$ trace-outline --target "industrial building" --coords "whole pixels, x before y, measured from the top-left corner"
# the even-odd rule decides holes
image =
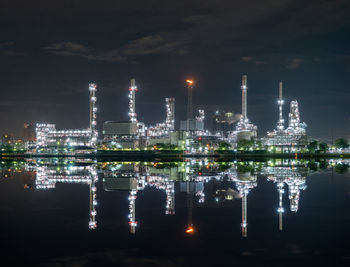
[[[292,152],[301,148],[305,148],[307,144],[306,125],[305,123],[301,123],[300,120],[299,106],[296,100],[290,102],[290,111],[288,117],[288,126],[286,129],[284,125],[283,110],[283,106],[284,102],[282,92],[283,94],[283,85],[281,81],[279,84],[279,97],[277,102],[279,107],[279,117],[276,129],[271,132],[268,132],[266,137],[262,139],[265,146],[272,146],[276,151],[283,152]]]
[[[237,118],[238,116],[233,112],[226,112],[217,110],[214,114],[212,120],[212,133],[217,136],[221,136],[226,138],[230,132],[234,131],[234,123],[238,120]]]
[[[96,114],[97,110],[96,103],[96,84],[89,84],[90,98],[89,102],[90,104],[90,123],[88,129],[80,130],[75,129],[65,130],[56,130],[55,124],[37,123],[35,131],[36,135],[36,153],[66,153],[73,149],[81,149],[94,148],[96,145],[98,134],[96,127]]]
[[[257,126],[251,123],[247,115],[247,88],[248,90],[247,83],[247,75],[243,75],[242,78],[242,83],[241,87],[242,93],[242,115],[236,126],[236,130],[232,133],[230,137],[231,141],[237,142],[240,140],[249,140],[253,139],[257,137]]]
[[[139,142],[138,127],[137,122],[127,121],[115,122],[111,121],[103,122],[103,137],[104,135],[103,144],[108,148],[131,148],[131,149],[139,147]]]
[[[193,133],[191,134],[200,135],[204,132],[204,118],[205,120],[204,110],[201,109],[198,111],[199,115],[195,118],[194,119],[193,110],[193,106],[192,97],[193,93],[194,81],[192,80],[186,80],[187,86],[188,95],[187,98],[187,116],[186,120],[181,120],[180,123],[180,131],[187,131]]]
[[[175,128],[175,98],[171,97],[165,98],[165,116],[164,121],[148,126],[138,120],[136,109],[136,94],[138,90],[135,79],[131,79],[128,91],[128,121],[107,121],[103,123],[103,139],[100,143],[103,149],[137,149],[158,144],[170,145],[182,148],[191,153],[205,152],[203,148],[203,142],[199,142],[199,136],[207,140],[210,147],[217,147],[220,142],[230,143],[233,147],[241,140],[257,140],[257,126],[250,122],[247,113],[247,75],[243,75],[241,84],[242,102],[242,114],[238,120],[239,115],[232,112],[217,111],[213,116],[212,133],[204,128],[205,114],[204,109],[198,109],[198,115],[194,117],[192,103],[194,84],[194,80],[186,80],[187,96],[187,115],[186,120],[181,120],[178,133]],[[56,130],[55,124],[38,123],[35,128],[36,138],[36,151],[40,153],[67,153],[73,150],[75,154],[78,149],[96,149],[98,132],[96,128],[96,84],[89,84],[90,96],[90,123],[88,129]],[[290,110],[288,118],[288,127],[284,127],[283,108],[284,102],[282,94],[282,82],[280,82],[278,103],[279,113],[276,129],[271,132],[261,139],[264,146],[271,147],[276,151],[293,151],[305,147],[307,143],[306,124],[300,122],[299,103],[295,100],[290,102]],[[29,132],[25,135],[30,139],[30,125],[25,124],[25,130]],[[235,128],[232,126],[238,121]]]

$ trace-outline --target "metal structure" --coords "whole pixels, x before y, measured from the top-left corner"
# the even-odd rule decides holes
[[[148,127],[147,132],[147,136],[152,137],[159,137],[168,135],[169,133],[174,131],[175,127],[175,98],[165,98],[166,106],[165,104],[166,110],[166,117],[165,122],[161,123],[158,123],[154,126],[152,126]]]
[[[96,118],[96,114],[97,110],[96,103],[97,100],[96,95],[96,88],[97,88],[96,84],[92,83],[89,84],[90,98],[90,125],[91,137],[91,141],[90,139],[91,146],[95,146],[96,145],[98,133],[96,129],[96,123],[97,125]]]
[[[236,126],[236,130],[233,134],[236,140],[245,139],[251,140],[249,139],[254,138],[257,136],[257,126],[253,125],[249,120],[247,116],[247,88],[248,90],[247,83],[247,75],[243,75],[242,78],[242,83],[241,87],[242,91],[242,115]]]
[[[129,99],[129,112],[128,114],[131,122],[137,122],[136,105],[136,95],[135,95],[138,90],[135,81],[134,77],[130,82],[129,93],[128,97]]]
[[[294,150],[299,148],[297,147],[305,147],[307,143],[306,128],[306,123],[300,123],[300,116],[299,109],[297,100],[291,101],[290,105],[290,109],[288,125],[285,129],[284,123],[283,112],[282,114],[284,101],[282,97],[282,81],[279,84],[279,97],[277,102],[279,107],[279,119],[277,123],[277,128],[271,132],[267,132],[267,137],[263,139],[264,144],[270,146],[275,146],[279,147],[282,151],[287,150]]]
[[[247,75],[243,75],[242,78],[242,83],[241,87],[242,91],[242,117],[243,121],[247,121],[248,120],[247,115],[247,82]]]
[[[37,153],[67,152],[69,148],[76,147],[95,147],[97,142],[98,132],[96,129],[96,114],[97,110],[96,103],[97,99],[95,94],[96,92],[96,84],[90,82],[89,87],[90,95],[89,104],[90,108],[89,113],[89,128],[82,130],[75,129],[63,130],[56,130],[55,124],[37,123],[35,131],[36,133],[36,145]]]
[[[284,100],[282,98],[282,87],[283,85],[281,81],[279,84],[279,97],[278,101],[279,109],[279,119],[277,125],[277,131],[279,132],[283,132],[284,130],[284,125],[283,112],[283,108]]]
[[[298,102],[295,100],[290,102],[290,111],[289,116],[288,127],[286,130],[287,133],[295,134],[300,135],[305,135],[305,131],[306,125],[305,123],[300,123],[300,116]]]
[[[200,122],[204,122],[205,117],[205,113],[203,109],[199,109],[198,112],[198,116],[196,116],[196,120]]]
[[[174,130],[175,128],[175,98],[171,97],[173,98],[167,98],[165,99],[166,103],[166,120],[165,122],[167,131],[169,132]]]
[[[186,80],[188,92],[187,103],[187,120],[189,120],[193,119],[193,110],[192,95],[193,87],[194,83],[193,80]]]

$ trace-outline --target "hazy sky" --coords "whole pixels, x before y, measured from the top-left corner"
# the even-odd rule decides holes
[[[283,80],[286,103],[284,110],[286,119],[289,108],[289,101],[297,99],[300,105],[301,119],[307,123],[309,134],[316,137],[329,137],[333,128],[336,137],[349,135],[350,73],[350,2],[345,0],[323,1],[274,0],[216,1],[201,0],[173,1],[156,0],[102,1],[64,1],[46,0],[26,1],[2,0],[0,4],[0,75],[1,79],[0,118],[0,133],[11,132],[15,134],[21,133],[24,122],[45,122],[56,123],[58,129],[88,127],[88,82],[98,83],[98,120],[100,129],[103,121],[127,119],[127,90],[130,78],[134,77],[139,87],[137,95],[138,119],[152,125],[165,119],[164,97],[176,97],[176,116],[178,120],[185,117],[186,93],[183,80],[190,77],[196,81],[193,98],[194,106],[204,108],[209,119],[217,108],[240,112],[241,107],[240,80],[242,74],[248,74],[248,118],[257,125],[260,136],[275,126],[278,116],[276,101],[278,94],[278,81]]]

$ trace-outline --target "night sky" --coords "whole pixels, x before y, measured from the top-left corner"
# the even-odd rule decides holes
[[[56,123],[57,128],[88,128],[88,82],[96,82],[98,86],[98,120],[100,129],[104,120],[127,120],[127,91],[130,78],[134,77],[139,87],[137,95],[137,111],[139,120],[149,125],[165,120],[164,97],[176,97],[176,120],[185,118],[186,102],[185,78],[193,78],[196,82],[193,99],[196,108],[205,108],[208,121],[216,108],[241,112],[241,97],[240,86],[242,74],[248,74],[248,116],[252,122],[258,125],[259,136],[275,127],[278,116],[277,98],[279,80],[284,81],[284,93],[287,103],[284,108],[285,120],[289,109],[289,101],[297,99],[300,105],[301,119],[308,124],[307,133],[313,137],[330,138],[333,129],[335,137],[349,136],[350,72],[350,2],[346,0],[322,1],[272,0],[218,1],[199,0],[176,1],[146,0],[113,1],[35,0],[30,1],[0,0],[0,72],[1,82],[0,113],[0,134],[6,133],[21,134],[24,122],[43,122]]]

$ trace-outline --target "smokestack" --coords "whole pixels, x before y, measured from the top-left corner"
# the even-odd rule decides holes
[[[283,106],[284,102],[282,98],[282,90],[283,86],[282,82],[279,82],[279,97],[278,101],[279,109],[279,118],[277,126],[277,130],[281,132],[282,131],[284,130],[284,126],[283,111]]]
[[[193,111],[192,98],[193,82],[192,80],[186,80],[188,87],[188,91],[187,108],[187,118],[188,120],[193,119]]]
[[[282,100],[282,87],[283,85],[282,80],[279,84],[279,99]]]
[[[245,121],[247,118],[247,75],[243,75],[242,78],[242,87],[241,85],[242,93],[242,116]]]

